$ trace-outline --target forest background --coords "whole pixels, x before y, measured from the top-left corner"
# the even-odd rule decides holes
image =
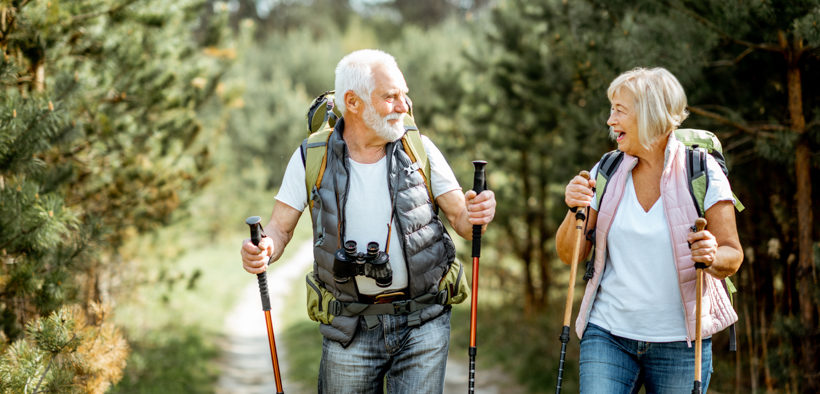
[[[471,159],[488,159],[488,181],[499,202],[496,218],[484,239],[482,255],[479,365],[500,365],[532,392],[550,392],[555,385],[560,329],[568,270],[554,255],[554,234],[565,214],[563,187],[580,169],[588,169],[614,144],[606,138],[607,86],[616,75],[637,66],[664,66],[677,76],[687,92],[691,116],[682,126],[714,130],[723,142],[733,188],[747,208],[737,219],[746,261],[735,276],[738,353],[727,352],[728,333],[714,336],[715,370],[710,388],[717,392],[816,392],[820,390],[818,261],[820,253],[814,207],[820,155],[820,0],[497,0],[176,0],[1,0],[0,5],[0,341],[0,392],[211,392],[219,373],[214,362],[225,312],[236,302],[247,275],[241,271],[237,250],[246,233],[245,216],[267,215],[288,158],[306,134],[305,110],[314,96],[333,87],[333,67],[344,54],[360,48],[379,48],[394,54],[410,86],[416,121],[445,154],[465,189],[471,187]],[[467,348],[464,306],[454,314],[452,351]],[[570,340],[565,389],[577,390],[577,337]],[[284,339],[319,338],[314,324],[285,326]],[[318,354],[302,366],[310,380]],[[461,244],[459,257],[468,261],[468,246]],[[294,300],[294,310],[302,314],[302,300]]]

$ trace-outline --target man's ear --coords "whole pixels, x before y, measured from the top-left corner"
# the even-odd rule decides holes
[[[344,95],[344,99],[346,110],[346,112],[359,113],[362,109],[364,103],[361,98],[352,91],[348,90]]]

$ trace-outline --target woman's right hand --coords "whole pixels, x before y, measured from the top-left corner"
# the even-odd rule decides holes
[[[576,175],[565,188],[565,202],[568,207],[585,207],[590,206],[594,194],[593,189],[596,183],[595,179],[589,179],[585,178],[580,175]]]
[[[252,243],[250,239],[245,239],[242,245],[240,253],[242,257],[243,267],[247,272],[254,274],[259,274],[265,272],[271,255],[273,254],[273,247],[274,247],[272,239],[268,237],[262,237],[257,247]]]

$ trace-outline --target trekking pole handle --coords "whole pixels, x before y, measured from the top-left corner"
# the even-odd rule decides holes
[[[261,240],[261,238],[266,236],[261,225],[261,217],[257,216],[251,216],[246,219],[246,223],[250,228],[251,242],[257,246]],[[271,309],[268,291],[267,278],[266,272],[257,274],[258,283],[263,309],[264,311],[268,311]]]
[[[571,207],[570,211],[574,213],[575,213],[576,220],[578,220],[582,221],[586,219],[586,215],[583,209],[578,209],[582,207],[578,206],[580,207]],[[579,173],[579,177],[580,176],[587,180],[587,181],[591,179],[591,176],[589,172],[585,170],[583,170]],[[594,187],[593,189],[592,188],[593,192],[595,191]]]
[[[477,195],[486,190],[485,165],[486,167],[487,162],[483,160],[476,160],[472,162],[475,170],[474,175],[474,182],[473,189]],[[482,225],[473,225],[472,257],[480,257],[480,245],[482,229]]]
[[[707,225],[707,220],[704,218],[700,217],[696,219],[695,224],[695,231],[698,232],[703,231]]]
[[[474,175],[474,183],[473,190],[478,194],[479,194],[486,189],[485,168],[487,162],[483,160],[476,160],[472,162],[474,166],[475,170]]]
[[[700,217],[696,219],[694,226],[690,227],[693,232],[699,232],[704,230],[707,225],[707,220],[704,218]],[[700,270],[707,268],[706,264],[700,262],[696,262],[695,264],[695,268],[698,269],[702,269]],[[691,243],[689,246],[690,246],[691,249]]]

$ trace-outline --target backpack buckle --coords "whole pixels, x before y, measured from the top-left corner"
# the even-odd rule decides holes
[[[328,303],[328,313],[335,316],[339,316],[342,315],[343,307],[342,303],[337,300],[333,300]]]
[[[409,167],[404,168],[404,171],[407,176],[409,176],[414,172],[419,170],[420,169],[420,165],[417,163],[419,162],[415,162],[408,166]]]
[[[392,303],[395,315],[400,315],[409,314],[411,311],[410,305],[412,301],[413,300],[404,300],[400,301],[397,301]]]

